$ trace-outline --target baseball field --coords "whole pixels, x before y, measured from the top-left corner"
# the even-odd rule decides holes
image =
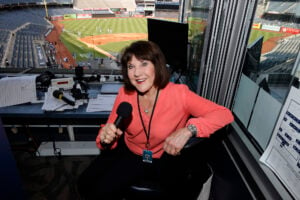
[[[84,61],[93,58],[109,57],[114,58],[122,49],[133,41],[138,40],[147,40],[147,18],[138,18],[131,17],[127,18],[101,18],[69,20],[54,21],[53,23],[55,28],[49,36],[48,41],[54,41],[58,46],[60,57],[68,57],[70,62],[66,65],[75,65],[76,61]],[[264,43],[262,53],[268,52],[269,51],[276,46],[276,42],[281,38],[289,36],[289,34],[262,30],[252,29],[249,41],[250,43],[260,36],[264,36]],[[194,19],[189,22],[189,37],[193,37],[193,35],[203,33],[203,29],[205,22]],[[164,19],[167,20],[175,20],[173,19]]]
[[[109,57],[114,55],[122,50],[126,46],[130,43],[135,40],[147,40],[147,18],[100,18],[96,19],[68,20],[60,22],[63,30],[61,35],[61,39],[74,56],[75,53],[78,61],[87,59],[92,53],[94,57]]]

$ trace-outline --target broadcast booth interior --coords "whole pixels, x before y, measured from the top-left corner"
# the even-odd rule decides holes
[[[206,161],[200,171],[209,169],[212,175],[208,195],[210,199],[221,200],[244,199],[282,199],[289,200],[300,199],[299,170],[300,163],[299,146],[300,115],[299,83],[300,73],[300,28],[299,1],[291,0],[271,0],[267,1],[253,0],[240,1],[212,0],[153,1],[123,0],[118,2],[127,8],[116,8],[116,2],[101,0],[97,1],[77,0],[30,2],[26,0],[0,0],[0,116],[0,135],[3,145],[1,159],[4,169],[2,175],[8,172],[4,180],[12,180],[0,192],[0,197],[15,200],[13,190],[6,189],[8,185],[19,190],[16,185],[20,183],[25,196],[31,199],[37,198],[50,199],[77,199],[75,183],[78,176],[82,171],[100,151],[94,143],[101,124],[105,124],[116,95],[123,82],[119,58],[119,50],[121,46],[137,39],[153,41],[160,47],[167,60],[167,66],[172,74],[171,81],[184,84],[200,96],[229,108],[234,113],[235,121],[203,142],[200,149],[190,157],[193,162]],[[202,181],[194,180],[186,185],[200,190]],[[21,82],[5,85],[8,78],[21,79]],[[144,189],[137,185],[133,185],[132,190]],[[55,40],[50,40],[51,33],[56,34]],[[130,38],[130,42],[123,42],[124,36]],[[65,89],[52,87],[60,85],[64,85]],[[127,29],[119,35],[119,28]],[[28,98],[25,102],[10,104]],[[31,95],[35,95],[36,101],[32,101]],[[99,49],[104,50],[107,54],[100,53]],[[23,81],[28,77],[36,78]],[[11,96],[12,100],[4,99]]]

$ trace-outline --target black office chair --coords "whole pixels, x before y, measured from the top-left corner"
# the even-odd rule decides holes
[[[202,188],[203,183],[209,178],[212,173],[211,169],[208,165],[205,158],[205,148],[208,138],[191,138],[184,147],[184,148],[181,152],[181,156],[184,156],[184,159],[187,163],[185,169],[182,173],[182,180],[178,180],[182,186],[181,190],[184,196],[180,196],[170,197],[168,193],[161,185],[157,176],[156,172],[151,172],[142,180],[130,186],[126,195],[125,200],[148,200],[171,199],[196,200]]]

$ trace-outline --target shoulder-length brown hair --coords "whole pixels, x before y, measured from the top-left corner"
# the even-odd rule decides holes
[[[122,73],[126,90],[129,91],[134,91],[135,87],[131,84],[129,79],[127,70],[128,68],[128,62],[131,61],[132,57],[134,56],[139,60],[147,60],[152,62],[155,68],[155,73],[154,86],[155,86],[160,89],[164,88],[168,83],[169,81],[170,75],[168,70],[166,67],[166,62],[164,54],[163,54],[158,45],[150,41],[137,41],[135,42],[134,42],[129,46],[124,49],[121,57]]]

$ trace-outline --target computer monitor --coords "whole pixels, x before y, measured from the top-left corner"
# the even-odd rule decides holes
[[[147,23],[148,29],[148,40],[158,44],[164,54],[166,58],[167,63],[172,70],[182,72],[186,70],[187,66],[187,59],[188,37],[188,24],[176,22],[157,19],[147,18],[148,25]]]

